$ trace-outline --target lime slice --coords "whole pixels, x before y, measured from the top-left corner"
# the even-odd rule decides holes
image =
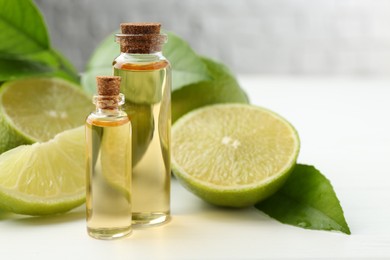
[[[263,108],[241,104],[225,104],[205,107],[193,111],[180,118],[174,125],[172,129],[172,166],[174,174],[181,183],[192,192],[210,203],[221,206],[240,207],[250,206],[273,194],[284,182],[295,165],[299,150],[299,139],[296,131],[287,121],[275,113]]]
[[[0,137],[2,141],[0,143],[0,153],[17,146],[21,144],[30,144],[37,141],[43,142],[51,139],[57,134],[65,130],[74,128],[84,124],[85,118],[93,108],[92,103],[89,99],[78,87],[78,86],[59,78],[45,78],[34,77],[14,81],[7,83],[0,88]]]
[[[47,142],[28,145],[23,145],[8,151],[0,155],[0,208],[9,211],[22,214],[35,215],[44,215],[65,212],[83,203],[85,198],[85,142],[84,127],[80,127],[60,133],[53,139]]]

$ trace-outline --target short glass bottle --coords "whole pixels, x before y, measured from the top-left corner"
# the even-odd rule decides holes
[[[122,237],[128,235],[132,232],[131,201],[131,126],[130,121],[126,113],[120,109],[124,102],[124,95],[119,93],[120,77],[106,77],[97,77],[98,95],[94,96],[93,101],[96,106],[96,110],[87,117],[86,126],[87,161],[86,184],[86,198],[87,230],[89,235],[95,238],[102,239],[113,239]]]
[[[121,53],[113,62],[113,74],[122,77],[121,91],[126,97],[126,104],[123,108],[132,120],[132,163],[133,167],[132,178],[132,209],[133,225],[144,227],[162,224],[170,219],[170,178],[171,174],[170,157],[171,98],[171,69],[169,61],[162,54],[162,46],[167,40],[167,35],[160,33],[160,23],[123,23],[121,27],[121,34],[116,34],[116,40],[120,45]]]

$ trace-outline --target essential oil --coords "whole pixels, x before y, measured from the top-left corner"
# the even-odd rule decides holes
[[[123,108],[132,120],[132,212],[133,224],[144,227],[163,223],[170,219],[170,177],[171,173],[170,162],[170,137],[171,115],[171,68],[167,59],[162,55],[161,48],[167,39],[166,35],[160,33],[160,24],[148,23],[137,24],[121,24],[122,34],[117,34],[116,39],[121,45],[121,53],[113,62],[114,75],[122,77],[121,91],[126,97],[126,104]]]
[[[122,111],[120,107],[124,101],[124,97],[119,92],[120,77],[98,77],[98,95],[93,98],[96,105],[96,110],[88,116],[86,121],[87,165],[86,201],[87,217],[87,229],[90,236],[100,239],[113,239],[122,237],[130,234],[132,230],[131,205],[131,126],[130,121],[126,113]]]

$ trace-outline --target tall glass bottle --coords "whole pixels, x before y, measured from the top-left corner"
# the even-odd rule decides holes
[[[94,96],[94,102],[96,105],[96,111],[92,112],[87,118],[86,123],[86,140],[87,148],[86,199],[87,221],[87,230],[89,235],[95,238],[102,239],[113,239],[125,236],[131,233],[132,229],[131,204],[131,127],[129,119],[125,112],[120,109],[124,102],[124,96],[119,93],[120,81],[120,77],[112,77],[97,77],[98,89],[98,95]]]
[[[116,34],[116,40],[120,45],[121,53],[113,62],[114,75],[122,77],[121,91],[126,97],[126,104],[124,109],[131,119],[132,123],[132,210],[133,224],[139,226],[149,226],[163,223],[170,219],[170,137],[171,115],[171,69],[168,61],[161,53],[162,46],[167,40],[167,36],[160,33],[160,23],[126,23],[121,25],[121,34]]]

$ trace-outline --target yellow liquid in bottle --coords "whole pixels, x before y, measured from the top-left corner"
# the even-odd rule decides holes
[[[87,217],[87,229],[90,236],[101,239],[113,239],[122,237],[130,234],[132,230],[131,205],[131,141],[130,137],[131,131],[130,122],[128,118],[124,117],[118,120],[114,118],[110,121],[102,121],[88,117],[86,125],[87,155],[87,193],[86,197]]]
[[[170,163],[170,129],[171,123],[170,90],[170,70],[169,63],[164,60],[162,61],[136,65],[127,63],[121,64],[118,62],[114,63],[114,75],[122,77],[121,87],[121,91],[126,97],[125,105],[122,109],[130,116],[132,123],[132,211],[133,225],[140,226],[149,226],[163,223],[170,219],[170,178],[171,174]]]

